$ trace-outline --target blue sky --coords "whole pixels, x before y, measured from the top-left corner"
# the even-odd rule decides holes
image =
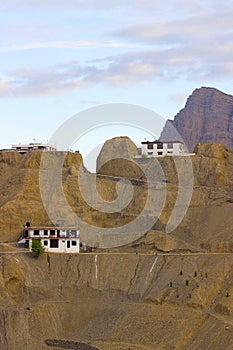
[[[1,120],[0,139],[0,147],[10,147],[13,142],[30,142],[34,138],[42,141],[49,139],[58,126],[71,116],[87,108],[101,104],[119,102],[137,104],[153,110],[165,118],[172,118],[184,105],[187,98],[195,88],[203,86],[212,86],[233,95],[232,81],[233,65],[233,1],[208,0],[204,2],[200,1],[169,0],[165,2],[160,0],[136,0],[132,1],[112,0],[97,1],[91,0],[36,0],[32,1],[0,0],[0,53],[1,57],[0,72],[0,116]],[[115,132],[109,129],[104,134],[105,138],[120,134],[125,134],[125,130],[117,128]],[[85,141],[76,146],[85,154]],[[95,135],[95,144],[100,143],[102,136]],[[136,141],[146,136],[137,132]],[[134,139],[134,132],[128,131],[129,135]]]

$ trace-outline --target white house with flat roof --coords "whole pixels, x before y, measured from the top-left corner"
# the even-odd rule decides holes
[[[156,157],[170,155],[172,156],[177,155],[182,155],[186,154],[184,148],[184,144],[180,141],[169,141],[163,142],[159,140],[155,140],[157,141],[147,141],[141,142],[141,156]]]
[[[50,144],[46,143],[38,143],[34,142],[36,143],[22,144],[18,144],[12,145],[12,150],[21,153],[25,153],[33,151],[48,151],[53,152],[51,151],[56,151],[56,147]]]
[[[36,239],[40,240],[46,252],[61,253],[80,253],[80,246],[83,246],[80,242],[80,232],[79,228],[75,227],[26,227],[25,229],[26,241],[28,241],[29,250],[32,251],[32,239]]]

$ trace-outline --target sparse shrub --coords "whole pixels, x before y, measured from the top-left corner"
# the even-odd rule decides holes
[[[183,275],[183,271],[181,269],[180,274],[181,275]]]
[[[173,285],[172,281],[171,283],[170,281],[169,286],[172,287]]]
[[[190,285],[189,284],[189,280],[186,280],[186,286]]]
[[[40,240],[38,239],[33,239],[32,242],[32,250],[33,254],[37,257],[43,253],[44,252],[44,248]]]
[[[195,270],[194,275],[194,277],[197,277],[197,272]]]
[[[229,297],[230,295],[228,291],[226,294],[226,297]]]

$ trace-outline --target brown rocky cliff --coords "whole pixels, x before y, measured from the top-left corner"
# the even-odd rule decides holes
[[[175,201],[177,190],[177,180],[173,157],[164,157],[159,160],[167,180],[168,200],[158,224],[135,247],[124,247],[131,250],[131,254],[122,254],[122,247],[116,253],[62,254],[44,254],[37,259],[33,258],[31,253],[15,252],[0,249],[0,350],[45,350],[54,348],[46,346],[45,339],[54,339],[88,343],[102,350],[155,350],[167,349],[188,350],[207,349],[215,350],[224,349],[232,350],[233,338],[233,278],[232,259],[233,243],[232,232],[233,220],[232,216],[233,202],[233,154],[222,145],[216,144],[199,144],[196,149],[196,155],[191,157],[194,171],[194,188],[192,201],[186,216],[178,228],[168,236],[163,230]],[[35,224],[43,225],[46,218],[40,198],[38,182],[39,153],[20,155],[11,153],[2,155],[0,159],[0,228],[1,240],[17,237],[17,232],[30,214]],[[90,210],[81,198],[77,180],[78,165],[82,162],[81,156],[68,154],[64,166],[64,188],[68,199],[73,208],[98,224],[96,213]],[[109,177],[97,177],[99,189],[109,196],[109,200],[113,198],[116,181]],[[135,185],[136,193],[131,209],[136,211],[143,187],[139,181],[139,185]],[[150,168],[150,162],[157,162],[157,159],[141,159],[141,167]],[[16,226],[13,233],[5,222],[13,222]],[[186,157],[177,157],[181,168]],[[117,218],[111,218],[112,226],[116,226]],[[172,251],[168,254],[162,254],[162,251]],[[105,222],[102,214],[100,222]],[[121,165],[118,160],[118,170]]]
[[[194,187],[192,201],[185,217],[175,231],[167,238],[165,231],[166,224],[170,216],[177,197],[177,180],[176,167],[171,156],[158,159],[168,182],[166,204],[158,221],[153,229],[145,239],[143,244],[145,249],[155,251],[156,248],[167,251],[179,249],[185,249],[229,252],[233,251],[232,222],[233,195],[232,191],[233,181],[233,154],[220,144],[200,144],[196,149],[196,155],[191,157],[194,171]],[[40,153],[22,155],[5,153],[0,159],[0,242],[16,241],[26,221],[30,220],[33,226],[51,224],[42,203],[39,186],[39,175]],[[87,204],[80,191],[77,174],[82,160],[81,156],[76,154],[68,154],[64,164],[63,188],[67,199],[74,212],[84,221],[98,227],[119,227],[135,219],[143,209],[148,192],[147,180],[134,178],[144,169],[149,173],[149,177],[156,178],[153,163],[157,163],[157,159],[141,159],[134,163],[132,169],[133,198],[127,207],[118,212],[108,213],[95,210]],[[106,200],[111,202],[117,198],[116,187],[118,180],[117,176],[111,178],[111,166],[107,175],[100,174],[96,177],[92,174],[93,178],[97,183],[97,188],[101,196]],[[120,160],[116,160],[113,170],[118,170],[118,175],[126,175],[120,171],[125,169]],[[152,213],[157,200],[156,195],[150,204],[148,215]],[[178,157],[177,161],[182,170],[185,162],[185,157]],[[65,215],[65,211],[61,208],[61,220]],[[124,186],[132,186],[127,182]],[[58,205],[57,201],[54,205]]]
[[[205,143],[210,142],[223,143],[228,149],[233,149],[233,96],[224,93],[214,88],[206,87],[201,87],[203,88],[196,89],[188,99],[184,108],[175,116],[174,121],[168,120],[161,134],[160,140],[174,139],[173,138],[177,139],[177,135],[174,135],[174,131],[171,126],[175,128],[184,140],[189,150],[192,151],[198,142]]]
[[[0,155],[0,241],[14,241],[17,239],[24,226],[26,221],[30,221],[34,225],[46,225],[51,223],[47,215],[41,199],[39,184],[39,171],[42,152],[39,151],[20,155],[18,152],[2,152]],[[82,159],[81,155],[68,152],[63,165],[63,175],[64,180],[72,174],[75,170],[78,171],[79,167],[82,163]],[[53,159],[54,163],[62,154],[62,152],[55,152]]]
[[[171,349],[184,350],[209,349],[213,350],[230,349],[233,342],[233,310],[232,303],[233,293],[232,270],[232,258],[228,255],[176,255],[172,256],[133,254],[85,254],[75,255],[55,254],[45,254],[36,259],[32,258],[30,254],[0,255],[0,349],[5,350],[41,350],[52,349],[45,344],[45,339],[56,339],[88,343],[95,346],[100,350],[152,350]],[[225,297],[228,291],[230,297]]]

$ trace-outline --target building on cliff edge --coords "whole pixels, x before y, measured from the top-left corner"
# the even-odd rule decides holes
[[[45,250],[45,252],[60,253],[80,253],[80,247],[83,251],[83,245],[80,241],[80,232],[79,228],[75,227],[25,227],[25,233],[26,241],[28,242],[28,246],[30,251],[32,250],[32,243],[33,239],[37,239],[41,241],[41,243]]]
[[[16,151],[20,153],[25,153],[33,151],[47,151],[51,152],[56,151],[56,147],[50,144],[46,143],[34,142],[35,143],[23,144],[18,144],[12,145],[11,151]]]
[[[180,141],[164,141],[156,140],[154,141],[145,141],[141,142],[141,154],[139,157],[151,157],[172,156],[177,156],[194,155],[185,151],[184,143]]]

